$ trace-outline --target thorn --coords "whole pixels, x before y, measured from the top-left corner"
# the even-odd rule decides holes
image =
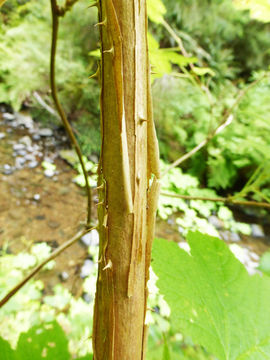
[[[108,50],[104,50],[103,53],[112,53],[113,55],[114,51],[114,49],[112,46],[112,48]]]
[[[108,263],[103,269],[103,271],[108,269],[112,269],[112,265],[113,265],[111,260],[109,259]]]
[[[96,206],[103,205],[104,205],[104,202],[103,201],[98,203],[97,202]]]
[[[100,71],[99,70],[99,66],[97,70],[94,74],[93,74],[88,77],[89,79],[94,78],[98,78],[98,76]]]
[[[99,190],[104,188],[104,183],[103,183],[95,188],[97,189],[95,190]]]
[[[139,121],[142,125],[143,122],[147,122],[148,120],[147,119],[139,118]]]
[[[98,23],[94,25],[95,27],[100,26],[106,26],[107,24],[107,20],[106,17],[103,21]]]

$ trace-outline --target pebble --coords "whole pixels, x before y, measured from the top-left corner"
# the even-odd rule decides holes
[[[3,113],[2,117],[6,120],[10,121],[15,119],[15,115],[10,113],[6,113],[8,112],[4,113]]]
[[[24,166],[22,165],[24,165],[26,161],[25,158],[21,157],[16,157],[15,162],[15,166],[16,168],[20,168]]]
[[[59,276],[60,280],[65,281],[67,281],[69,277],[69,274],[65,271],[63,271],[63,272],[59,274]]]
[[[265,236],[263,229],[263,227],[261,225],[257,224],[251,224],[251,235],[254,237],[260,238]]]
[[[28,163],[28,167],[30,168],[34,168],[38,166],[38,162],[36,161],[32,161]]]
[[[49,128],[41,128],[43,129],[39,129],[38,134],[43,137],[49,137],[53,135],[53,131]]]
[[[80,277],[84,279],[85,278],[91,274],[92,270],[92,269],[94,266],[94,264],[92,260],[88,259],[86,259],[82,267],[81,266],[81,270]]]
[[[212,225],[217,229],[218,229],[218,230],[223,228],[224,226],[224,225],[223,221],[218,218],[217,216],[213,215],[211,215],[210,217],[209,215],[208,222]]]
[[[40,136],[39,134],[33,134],[32,139],[35,141],[39,141],[41,137]]]
[[[16,120],[18,125],[21,126],[25,127],[25,128],[29,129],[33,128],[33,118],[32,120],[31,116],[23,114],[24,113],[17,113],[15,114],[15,118]]]
[[[80,239],[83,244],[88,247],[89,246],[98,246],[99,242],[99,234],[97,230],[95,229],[94,228],[91,232],[86,234]]]
[[[25,148],[25,146],[26,145],[17,143],[13,145],[13,150],[16,151],[24,150]]]
[[[55,174],[55,172],[53,170],[49,169],[45,169],[44,171],[44,175],[49,178],[53,177]]]
[[[82,297],[84,301],[88,304],[92,302],[93,300],[93,299],[90,294],[86,293],[83,293]]]
[[[40,199],[40,194],[34,194],[33,198],[35,201],[39,201]]]
[[[0,140],[4,138],[5,138],[6,134],[2,132],[0,132]]]
[[[8,164],[4,164],[3,174],[6,175],[11,175],[14,171],[14,169]]]
[[[31,154],[26,154],[25,157],[26,160],[29,161],[35,161],[35,156]]]
[[[26,150],[22,149],[22,150],[17,151],[17,154],[21,156],[25,156],[27,154]]]
[[[32,145],[32,142],[30,137],[28,136],[24,136],[18,141],[28,147]]]

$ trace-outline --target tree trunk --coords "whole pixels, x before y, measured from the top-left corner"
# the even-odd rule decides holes
[[[152,107],[150,89],[150,73],[147,43],[147,27],[146,0],[103,0],[98,4],[101,39],[101,114],[102,146],[99,167],[99,201],[98,208],[100,243],[99,266],[94,315],[93,340],[94,360],[141,360],[145,358],[145,348],[147,336],[145,321],[147,294],[147,285],[158,195],[159,191],[159,157],[157,141],[152,116]]]

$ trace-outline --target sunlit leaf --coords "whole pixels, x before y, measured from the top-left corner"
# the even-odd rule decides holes
[[[203,346],[220,360],[260,360],[270,358],[270,310],[269,306],[270,300],[270,279],[266,276],[259,275],[249,276],[243,265],[233,255],[225,243],[216,238],[198,233],[189,233],[188,242],[190,246],[190,254],[179,248],[177,244],[161,239],[156,240],[154,244],[153,255],[154,260],[152,266],[159,278],[157,285],[171,309],[172,324],[176,330],[192,337],[193,342]]]

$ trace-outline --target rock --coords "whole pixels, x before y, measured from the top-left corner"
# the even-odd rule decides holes
[[[16,151],[24,150],[25,149],[25,145],[23,144],[17,143],[13,145],[13,150]]]
[[[35,141],[39,141],[41,137],[40,136],[39,134],[33,134],[32,139]]]
[[[34,168],[38,166],[38,162],[36,161],[32,161],[28,163],[28,167],[30,168]]]
[[[99,242],[99,234],[97,230],[95,229],[94,229],[89,233],[85,234],[80,240],[84,245],[88,247],[89,246],[98,246]]]
[[[63,271],[63,272],[59,274],[59,277],[61,281],[67,281],[69,277],[69,274],[65,271]]]
[[[2,132],[0,132],[0,140],[4,138],[5,138],[6,134]]]
[[[22,150],[17,151],[17,154],[21,156],[25,156],[27,154],[26,150],[22,149]]]
[[[233,242],[237,242],[241,241],[241,238],[238,233],[231,232],[230,235],[230,240]]]
[[[35,161],[36,160],[34,155],[32,154],[26,154],[25,157],[26,160],[29,161]]]
[[[45,169],[44,171],[44,175],[49,178],[53,177],[55,174],[54,170],[50,169]]]
[[[32,142],[30,137],[29,136],[25,136],[23,137],[18,141],[28,147],[32,145]]]
[[[14,172],[14,168],[12,167],[8,164],[4,164],[3,169],[3,174],[6,175],[10,175]]]
[[[21,112],[15,114],[15,118],[17,122],[17,125],[22,126],[23,126],[28,129],[29,129],[33,128],[34,122],[33,124],[33,119],[28,115]]]
[[[38,134],[43,137],[49,137],[53,135],[53,131],[49,128],[41,128],[43,129],[39,129]]]
[[[219,233],[222,239],[226,241],[230,241],[230,232],[227,230],[223,231],[220,231]]]
[[[2,116],[4,119],[10,121],[15,119],[15,115],[10,113],[6,113],[8,112],[4,113],[3,112]]]
[[[15,167],[18,168],[22,168],[26,161],[25,158],[21,157],[16,157],[15,160]]]
[[[35,201],[39,201],[40,199],[40,194],[34,194],[33,198]]]
[[[209,215],[208,222],[212,225],[217,229],[218,229],[218,230],[223,228],[224,226],[224,225],[223,221],[216,216],[215,215],[211,215],[210,217]]]
[[[93,155],[90,155],[89,159],[93,162],[97,164],[99,161],[98,157],[96,155],[92,154]]]
[[[83,293],[82,297],[85,302],[89,304],[90,303],[94,300],[93,299],[90,294],[86,293]]]
[[[265,236],[264,231],[262,226],[258,224],[251,224],[251,236],[260,238]]]
[[[94,266],[94,264],[92,260],[88,259],[86,259],[82,267],[81,266],[81,270],[80,277],[84,279],[85,278],[90,275]]]

